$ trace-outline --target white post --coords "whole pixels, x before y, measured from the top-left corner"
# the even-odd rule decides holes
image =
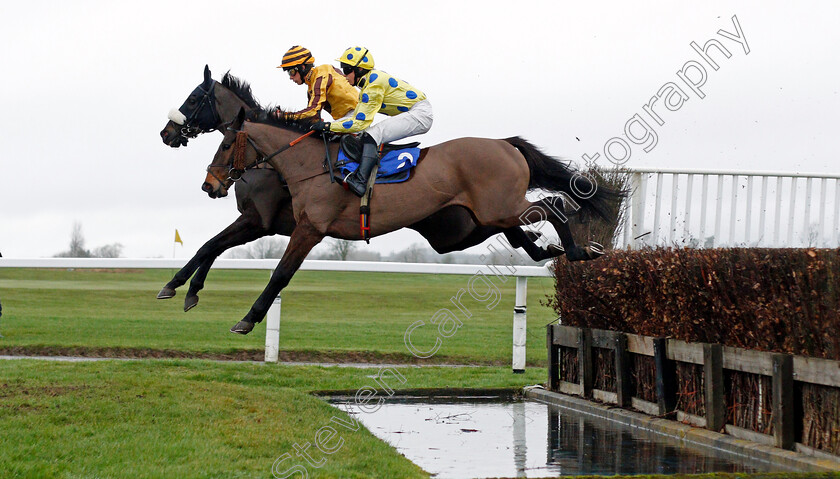
[[[659,243],[660,229],[661,207],[662,201],[663,177],[662,172],[656,175],[657,181],[654,211],[654,223],[651,245],[655,246]]]
[[[640,244],[645,242],[640,239],[644,227],[644,223],[646,194],[646,177],[637,172],[632,174],[631,179],[631,204],[632,230],[630,238],[629,236],[631,248],[638,249]]]
[[[729,246],[733,248],[736,244],[735,237],[738,197],[739,176],[733,175],[732,180],[731,208],[730,217]]]
[[[526,360],[526,339],[527,335],[526,328],[526,315],[527,277],[521,276],[516,276],[516,290],[513,323],[513,337],[512,368],[514,373],[524,373]]]
[[[773,239],[773,242],[771,246],[775,247],[779,246],[780,223],[781,219],[781,205],[782,185],[783,179],[780,175],[778,178],[777,176],[776,186],[775,209],[774,213],[775,215],[774,219],[775,219]]]
[[[819,221],[819,235],[816,247],[823,247],[827,246],[825,243],[825,236],[824,231],[826,231],[825,227],[826,223],[825,219],[826,213],[826,199],[827,179],[823,178],[820,183],[820,198]]]
[[[753,188],[754,176],[747,176],[747,200],[745,216],[745,236],[744,247],[750,247],[751,231],[752,206],[753,200]]]
[[[265,362],[277,362],[279,355],[279,332],[281,312],[281,297],[279,294],[274,300],[267,313],[266,318],[266,330],[265,353]]]
[[[721,227],[722,203],[723,187],[723,176],[719,174],[717,177],[717,188],[714,230],[714,238],[713,247],[719,246],[722,244],[720,235]]]
[[[694,174],[687,174],[686,197],[685,208],[684,229],[683,238],[687,241],[690,236],[691,210],[691,206],[693,201],[693,184]],[[702,248],[702,238],[699,238],[700,243],[699,244]]]
[[[701,208],[700,217],[700,222],[699,237],[700,243],[705,249],[705,231],[707,211],[708,185],[709,175],[703,173],[702,177],[701,198],[700,204]]]
[[[679,178],[679,174],[671,174],[672,182],[672,197],[670,215],[670,227],[668,237],[669,245],[674,244],[675,235],[677,212]]]
[[[766,239],[765,225],[766,223],[767,198],[768,184],[768,177],[763,175],[762,180],[760,209],[758,242],[757,240],[756,246],[760,245],[762,242],[766,245],[770,244]]]
[[[791,180],[790,201],[789,206],[789,216],[787,240],[786,247],[793,247],[793,236],[795,225],[797,186],[797,177],[792,177]]]

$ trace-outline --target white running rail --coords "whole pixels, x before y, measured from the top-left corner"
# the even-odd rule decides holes
[[[737,246],[760,247],[836,247],[840,242],[840,175],[780,172],[774,171],[711,171],[684,169],[631,169],[631,197],[620,239],[621,246],[636,248],[646,246],[667,245],[702,247]]]
[[[300,269],[311,271],[392,272],[429,274],[484,275],[489,278],[496,276],[509,276],[516,277],[516,293],[513,320],[513,343],[512,366],[514,372],[519,373],[525,371],[526,345],[526,294],[528,277],[551,277],[552,273],[547,266],[489,265],[477,265],[381,262],[306,260]],[[185,263],[186,259],[86,258],[44,258],[24,259],[0,257],[0,268],[59,268],[63,269],[90,268],[123,269],[180,269]],[[266,319],[266,350],[265,361],[274,362],[278,361],[280,316],[280,297],[278,296],[269,310]],[[274,259],[216,259],[212,268],[224,269],[274,270],[280,260]]]

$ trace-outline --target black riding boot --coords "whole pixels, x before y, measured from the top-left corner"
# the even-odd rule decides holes
[[[369,134],[365,133],[361,136],[362,146],[362,153],[359,166],[356,171],[348,176],[345,181],[351,191],[361,198],[365,193],[367,188],[367,183],[372,170],[379,160],[378,148],[374,139]]]

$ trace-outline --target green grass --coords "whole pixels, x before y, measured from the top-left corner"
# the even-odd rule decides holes
[[[264,322],[248,336],[233,335],[226,330],[243,316],[268,281],[269,271],[211,271],[197,307],[185,314],[182,309],[186,285],[173,300],[156,300],[156,294],[175,272],[167,270],[97,271],[78,270],[0,269],[0,297],[4,306],[0,327],[0,349],[33,350],[56,348],[120,348],[182,351],[189,353],[224,354],[247,350],[257,354],[264,349]],[[411,334],[417,349],[430,350],[439,334],[430,319],[441,308],[451,309],[464,324],[451,338],[441,337],[442,345],[431,361],[464,362],[493,365],[511,364],[514,277],[501,286],[501,301],[493,309],[465,294],[460,299],[472,316],[468,319],[449,301],[461,289],[466,289],[470,276],[369,273],[299,272],[283,294],[280,347],[284,352],[341,354],[360,351],[372,356],[381,355],[392,361],[412,359],[403,339],[407,328],[419,319],[427,324]],[[554,319],[555,313],[541,304],[553,290],[552,278],[530,278],[528,282],[528,364],[545,365],[545,325]]]
[[[379,387],[372,379],[377,370],[214,362],[197,360],[61,363],[32,360],[0,361],[0,478],[213,478],[272,477],[272,464],[285,453],[293,456],[276,470],[278,475],[295,465],[305,467],[310,478],[429,477],[426,473],[363,428],[350,432],[330,420],[335,416],[347,422],[349,418],[310,393],[318,391],[354,391],[364,386]],[[174,271],[150,270],[129,272],[0,269],[0,294],[5,312],[0,322],[0,351],[91,349],[124,353],[121,349],[223,354],[247,350],[261,355],[264,345],[264,325],[246,338],[228,333],[227,328],[243,316],[268,279],[267,271],[212,271],[198,308],[182,313],[183,291],[172,300],[158,301],[154,296]],[[411,359],[402,340],[406,329],[418,319],[429,323],[433,314],[444,306],[456,311],[448,300],[467,285],[468,276],[300,272],[284,293],[280,347],[288,353],[317,353],[353,359],[361,352],[369,359]],[[530,367],[523,376],[510,373],[511,329],[514,279],[502,286],[502,302],[491,310],[464,294],[463,304],[472,314],[456,334],[446,339],[433,360],[503,365],[498,367],[458,368],[401,368],[407,382],[394,389],[437,388],[516,388],[545,381],[546,369]],[[544,327],[555,314],[539,303],[554,289],[551,278],[529,279],[528,362],[537,365],[545,364]],[[310,446],[312,459],[325,461],[317,469],[295,455],[294,445],[313,444],[325,426],[334,427],[343,442],[339,450],[329,456]],[[412,336],[418,347],[429,347],[435,339],[429,324]],[[711,475],[680,477],[766,477],[762,475]]]
[[[381,389],[371,377],[377,370],[331,367],[267,365],[252,363],[223,363],[193,360],[154,360],[60,363],[31,360],[0,361],[0,462],[3,478],[82,478],[107,477],[158,478],[210,478],[271,477],[272,464],[286,452],[293,458],[282,463],[278,473],[298,464],[306,468],[310,477],[428,477],[426,473],[362,427],[353,432],[330,421],[334,415],[348,422],[348,416],[308,393],[323,390],[356,390],[366,385]],[[512,375],[507,367],[451,368],[408,368],[399,369],[407,381],[398,388],[442,388],[465,387],[490,388],[519,387],[541,381],[546,370],[533,368],[524,375]],[[328,456],[315,448],[315,437],[324,426],[331,426],[340,434],[325,444],[334,448],[343,440],[339,450]],[[310,453],[314,461],[326,461],[318,469],[295,456],[294,445],[313,444]]]

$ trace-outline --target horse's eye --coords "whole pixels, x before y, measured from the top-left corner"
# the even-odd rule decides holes
[[[188,102],[191,106],[192,105],[196,103],[196,99],[194,97],[190,97],[188,100]]]
[[[232,145],[230,144],[223,144],[222,147],[223,150],[227,150],[231,148]]]

